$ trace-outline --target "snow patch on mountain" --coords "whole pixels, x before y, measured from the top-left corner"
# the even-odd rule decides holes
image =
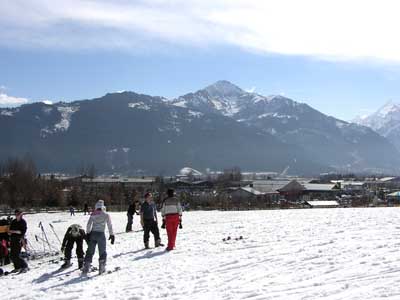
[[[127,105],[131,108],[133,108],[145,110],[150,110],[151,108],[151,107],[143,102],[139,102],[135,103],[130,103]]]
[[[186,100],[179,100],[181,101],[175,102],[174,101],[173,105],[186,108]]]
[[[14,115],[14,112],[10,110],[2,110],[0,113],[0,115],[5,116],[10,116],[10,117]]]
[[[267,130],[270,134],[275,135],[277,134],[277,132],[275,128],[268,128]]]
[[[52,114],[50,113],[54,110],[53,109],[52,107],[45,106],[47,107],[44,107],[42,108],[42,112],[47,115]]]
[[[214,108],[218,110],[222,110],[224,107],[224,106],[221,102],[214,99],[212,99],[211,102],[213,104]]]
[[[269,99],[260,95],[256,94],[255,93],[253,99],[254,103],[257,103],[262,101],[266,102],[264,101],[269,101]]]
[[[57,109],[61,114],[61,118],[60,122],[54,125],[54,130],[57,131],[67,131],[70,126],[71,118],[72,114],[73,114],[79,110],[79,107],[74,107],[64,106],[60,106],[62,107],[57,107]]]
[[[113,153],[122,152],[127,153],[132,149],[129,147],[122,147],[120,148],[113,148],[107,151],[109,153]]]
[[[194,117],[199,118],[203,116],[204,114],[200,112],[189,110],[189,115]]]
[[[40,138],[45,138],[49,135],[59,132],[64,132],[68,130],[71,124],[71,119],[72,115],[76,112],[79,111],[79,106],[60,106],[56,108],[61,115],[61,120],[57,123],[51,128],[50,129],[47,125],[46,127],[41,129],[40,134]],[[42,110],[46,113],[50,113],[51,111]],[[53,108],[48,108],[51,109]]]
[[[263,119],[262,118],[273,116],[274,117],[279,117],[279,114],[275,113],[266,113],[262,114],[256,117],[259,119]]]

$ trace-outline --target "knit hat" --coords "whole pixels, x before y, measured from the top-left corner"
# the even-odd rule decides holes
[[[98,200],[96,204],[95,205],[95,209],[100,209],[105,210],[106,208],[104,204],[104,200]]]
[[[172,188],[168,188],[167,192],[167,196],[169,197],[173,197],[174,195],[174,190]]]

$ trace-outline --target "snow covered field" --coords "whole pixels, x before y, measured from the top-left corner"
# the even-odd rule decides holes
[[[30,262],[31,271],[24,274],[0,277],[2,299],[301,299],[400,299],[400,210],[396,208],[369,208],[349,209],[284,210],[232,212],[186,212],[183,217],[183,229],[178,232],[177,249],[166,253],[163,248],[143,250],[143,232],[117,233],[115,245],[107,244],[108,256],[108,270],[120,265],[120,271],[100,276],[91,272],[89,278],[81,277],[75,258],[73,267],[58,273],[59,264],[43,263],[39,260]],[[34,234],[39,234],[38,222],[42,221],[53,244],[59,248],[59,243],[50,230],[49,223],[53,225],[61,239],[69,224],[78,223],[86,226],[87,216],[79,215],[71,217],[66,213],[30,215],[25,217],[28,223],[28,236],[36,249],[42,247],[34,240]],[[111,213],[115,232],[124,232],[126,213]],[[134,229],[139,230],[139,221],[135,215]],[[165,230],[161,230],[163,242],[167,242]],[[228,236],[232,239],[226,242],[221,241]],[[243,235],[243,240],[234,240]],[[93,261],[97,266],[97,255]]]

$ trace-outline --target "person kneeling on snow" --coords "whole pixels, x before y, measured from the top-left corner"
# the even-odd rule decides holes
[[[112,226],[111,219],[108,213],[106,213],[106,208],[103,200],[98,200],[95,206],[95,209],[92,213],[88,221],[87,226],[87,235],[88,247],[84,261],[84,266],[82,270],[83,275],[89,272],[96,246],[98,244],[99,252],[99,273],[101,274],[105,272],[105,268],[107,256],[106,249],[105,226],[107,223],[108,230],[110,235],[109,240],[111,240],[111,244],[114,244],[115,239]]]
[[[166,249],[168,251],[174,250],[178,226],[182,228],[181,222],[182,220],[182,208],[179,200],[174,195],[174,189],[167,189],[167,197],[164,201],[161,209],[161,213],[163,218],[163,223],[161,227],[166,228],[168,239],[168,245]]]
[[[155,247],[163,246],[161,242],[158,226],[157,212],[155,203],[154,203],[152,194],[148,192],[144,195],[145,200],[140,209],[141,224],[144,230],[144,245],[146,249],[149,249],[149,243],[150,231],[154,235]]]
[[[64,261],[64,264],[60,267],[65,268],[71,266],[71,253],[75,242],[76,244],[76,253],[78,260],[78,268],[81,269],[83,265],[83,258],[84,254],[83,247],[83,241],[85,237],[85,232],[80,225],[76,224],[72,224],[67,230],[64,236],[61,249],[65,256]]]

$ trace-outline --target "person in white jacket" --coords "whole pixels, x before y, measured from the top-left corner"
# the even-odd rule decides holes
[[[95,251],[96,245],[98,245],[99,253],[99,273],[101,274],[105,272],[105,268],[107,256],[106,247],[105,227],[107,223],[107,225],[110,236],[109,235],[109,240],[111,240],[111,244],[114,244],[115,238],[113,231],[110,215],[106,212],[106,208],[104,205],[104,200],[98,200],[95,206],[95,209],[92,213],[88,221],[86,230],[87,236],[88,248],[85,257],[84,262],[84,266],[82,270],[83,275],[89,272],[91,265],[93,256]]]

